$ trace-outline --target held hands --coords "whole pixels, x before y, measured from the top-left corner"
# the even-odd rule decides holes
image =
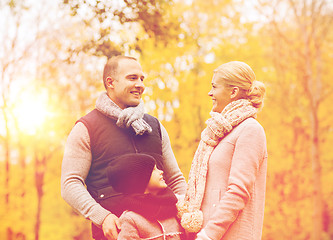
[[[118,230],[120,230],[120,225],[119,220],[117,216],[113,214],[109,214],[104,220],[102,224],[102,229],[105,236],[108,240],[116,240],[118,236]]]

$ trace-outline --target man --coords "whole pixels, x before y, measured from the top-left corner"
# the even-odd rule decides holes
[[[186,188],[186,182],[179,168],[171,148],[170,140],[165,129],[156,118],[144,113],[141,97],[145,88],[143,83],[144,75],[141,66],[134,58],[123,56],[117,56],[108,60],[103,72],[103,81],[106,91],[97,99],[96,108],[86,115],[78,120],[68,137],[65,149],[62,167],[61,185],[62,195],[65,201],[85,217],[92,221],[92,228],[93,236],[96,240],[117,238],[119,226],[118,219],[122,212],[112,211],[120,200],[119,193],[109,187],[107,182],[106,167],[113,158],[129,153],[144,153],[149,154],[160,159],[158,163],[164,171],[166,182],[176,195],[184,195]]]

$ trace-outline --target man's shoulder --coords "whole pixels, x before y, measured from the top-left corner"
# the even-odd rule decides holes
[[[92,110],[85,115],[80,118],[79,120],[84,119],[89,119],[94,117],[98,115],[102,115],[101,114],[96,108]]]
[[[159,120],[155,117],[147,113],[145,113],[143,118],[146,120],[147,119],[153,120],[159,122]]]
[[[85,115],[78,119],[76,123],[81,122],[85,124],[86,125],[90,123],[91,123],[95,124],[97,120],[98,121],[108,118],[102,113],[96,109],[93,109]]]
[[[158,129],[159,132],[161,132],[161,124],[159,120],[155,117],[149,114],[145,113],[143,117],[144,120],[154,129]]]

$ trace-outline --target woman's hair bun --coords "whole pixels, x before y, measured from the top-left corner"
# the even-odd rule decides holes
[[[251,102],[254,107],[258,108],[262,108],[263,106],[263,102],[265,94],[265,86],[262,82],[255,80],[252,84],[247,93],[248,100]]]

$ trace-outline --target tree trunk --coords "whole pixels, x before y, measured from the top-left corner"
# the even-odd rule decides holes
[[[313,110],[315,111],[311,113],[311,130],[312,128],[311,145],[312,145],[311,154],[313,177],[313,202],[314,206],[313,213],[313,231],[312,240],[320,240],[323,228],[323,221],[322,217],[323,209],[322,188],[321,183],[321,167],[319,153],[319,124],[317,112],[317,108]]]
[[[320,69],[321,61],[320,57],[321,49],[317,41],[315,36],[311,34],[312,33],[306,29],[310,28],[307,24],[313,23],[316,22],[315,16],[311,15],[311,19],[310,23],[305,20],[302,22],[300,19],[300,28],[304,43],[305,70],[304,83],[305,91],[309,99],[309,115],[311,134],[311,160],[312,166],[313,200],[313,221],[312,240],[321,240],[323,228],[322,210],[323,210],[322,188],[321,183],[321,167],[319,154],[320,150],[319,137],[319,127],[318,110],[320,101],[319,101],[321,94],[321,67]],[[311,52],[312,46],[317,46],[314,50],[316,52]],[[316,68],[315,74],[312,69]],[[304,8],[307,9],[305,1]]]
[[[35,184],[37,192],[37,210],[36,214],[35,233],[35,240],[39,240],[39,233],[41,222],[42,199],[43,195],[43,191],[44,177],[45,169],[46,157],[42,157],[41,161],[36,155],[35,168]]]
[[[5,103],[3,107],[3,115],[5,122],[5,127],[6,133],[4,139],[5,162],[5,187],[4,185],[5,191],[5,206],[8,210],[9,204],[9,195],[10,191],[9,187],[10,175],[10,131],[8,125],[8,119],[6,111],[6,105],[5,98],[3,98],[4,103]]]

